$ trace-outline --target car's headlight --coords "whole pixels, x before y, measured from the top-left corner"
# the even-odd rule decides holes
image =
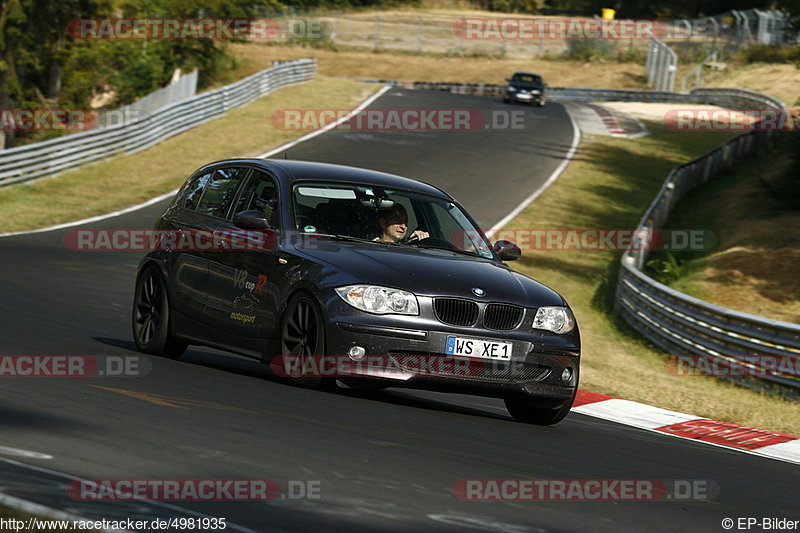
[[[516,88],[514,86],[508,85],[506,89],[510,92],[515,92],[516,90]]]
[[[533,328],[547,330],[559,334],[563,334],[568,333],[574,329],[575,325],[575,321],[574,317],[569,309],[565,307],[540,307],[537,312],[533,322]]]
[[[415,295],[409,292],[385,287],[369,285],[352,285],[334,289],[345,302],[362,311],[378,314],[396,314],[419,315],[419,306]]]

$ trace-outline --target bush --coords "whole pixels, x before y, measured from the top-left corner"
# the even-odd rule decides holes
[[[671,252],[666,252],[662,259],[662,257],[652,259],[647,262],[645,268],[645,273],[657,281],[663,284],[668,285],[685,276],[687,272],[686,262],[678,258]]]

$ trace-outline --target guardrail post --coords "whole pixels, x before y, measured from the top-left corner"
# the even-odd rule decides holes
[[[711,23],[713,27],[713,37],[712,46],[715,51],[716,49],[717,43],[717,39],[719,35],[719,24],[714,17],[709,17],[708,19]]]

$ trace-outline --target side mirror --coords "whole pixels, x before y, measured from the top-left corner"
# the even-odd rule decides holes
[[[518,259],[521,255],[521,250],[515,243],[504,240],[500,240],[494,243],[493,248],[494,250],[502,261],[513,261]]]
[[[271,228],[269,222],[266,216],[263,212],[256,210],[247,210],[235,214],[233,220],[234,225],[240,229],[249,230],[263,230]]]

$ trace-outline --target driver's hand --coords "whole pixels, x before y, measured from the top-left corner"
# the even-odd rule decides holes
[[[422,240],[430,237],[430,233],[420,230],[416,230],[411,234],[411,238],[415,238],[419,240]]]

